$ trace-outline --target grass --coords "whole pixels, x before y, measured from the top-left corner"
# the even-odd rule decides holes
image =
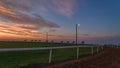
[[[0,68],[18,68],[23,66],[27,66],[32,64],[41,63],[48,63],[49,51],[50,50],[44,50],[40,51],[38,50],[36,51],[23,51],[7,52],[0,52]],[[63,45],[56,43],[52,44],[54,43],[40,43],[26,42],[28,43],[24,42],[10,42],[4,43],[6,42],[1,42],[0,44],[0,48],[19,48],[34,47],[43,47],[58,46],[63,46]],[[52,58],[52,62],[56,62],[70,59],[76,58],[76,49],[74,48],[70,48],[72,49],[61,49],[53,50]],[[91,52],[90,48],[80,48],[79,56],[82,57],[88,55],[92,54],[91,53]],[[70,46],[74,44],[72,44],[64,44],[64,46]],[[96,49],[94,47],[94,53],[96,53]]]
[[[28,48],[35,47],[45,47],[58,46],[72,46],[76,44],[72,44],[58,43],[52,43],[38,42],[0,42],[0,48],[26,48],[30,47]]]

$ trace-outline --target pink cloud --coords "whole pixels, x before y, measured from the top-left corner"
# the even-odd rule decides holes
[[[52,0],[54,7],[55,5],[54,10],[62,14],[67,16],[68,17],[72,16],[74,12],[75,11],[73,11],[76,3],[75,0]]]
[[[40,6],[40,10],[43,12],[45,12],[49,10],[44,6]]]
[[[70,17],[74,14],[74,10],[76,6],[77,2],[76,0],[42,0],[38,1],[42,3],[40,3],[40,6],[43,6],[41,7],[40,8],[41,11],[45,10],[46,11],[47,9],[48,12],[51,11],[61,14],[65,16]]]
[[[71,17],[74,13],[74,12],[77,2],[76,0],[34,0],[36,1],[32,0],[27,0],[23,1],[17,0],[11,0],[3,1],[5,0],[1,1],[0,2],[2,5],[8,4],[6,5],[8,5],[10,9],[18,10],[24,12],[28,11],[26,12],[31,11],[31,13],[34,9],[34,11],[38,11],[41,12],[39,11],[46,12],[48,11],[48,12],[52,11],[63,15],[69,17]]]

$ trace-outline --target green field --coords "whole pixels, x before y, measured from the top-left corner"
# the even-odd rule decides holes
[[[27,66],[32,64],[41,63],[48,63],[49,51],[50,50],[43,50],[41,51],[23,51],[7,52],[0,52],[0,68],[18,68],[23,66]],[[60,46],[71,46],[75,44],[68,44],[52,43],[48,43],[32,42],[0,42],[0,48],[20,48],[35,47],[45,47]],[[63,49],[53,50],[52,58],[52,62],[57,62],[65,60],[72,59],[76,58],[76,48],[71,48],[73,49]],[[79,57],[83,57],[86,56],[91,55],[91,49],[89,48],[80,48]],[[94,48],[94,53],[96,53],[96,48]]]

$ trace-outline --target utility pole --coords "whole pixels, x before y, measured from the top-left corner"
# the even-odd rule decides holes
[[[46,32],[46,41],[48,44],[48,32]]]
[[[80,26],[80,24],[76,24],[76,46],[78,42],[78,26]]]

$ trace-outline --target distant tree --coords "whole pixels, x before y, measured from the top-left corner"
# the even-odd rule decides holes
[[[85,41],[81,41],[81,44],[85,44]]]
[[[33,42],[33,40],[30,41]]]
[[[61,43],[64,43],[64,41],[61,41]]]
[[[71,42],[67,41],[67,45],[68,44]]]
[[[51,43],[54,43],[54,40],[52,40]]]
[[[41,40],[37,40],[40,42],[41,42]]]
[[[24,41],[25,42],[27,42],[26,38]]]
[[[33,40],[36,42],[37,42],[37,40]]]
[[[46,43],[48,43],[48,40],[46,40]]]
[[[74,44],[75,44],[75,41],[71,42]]]

